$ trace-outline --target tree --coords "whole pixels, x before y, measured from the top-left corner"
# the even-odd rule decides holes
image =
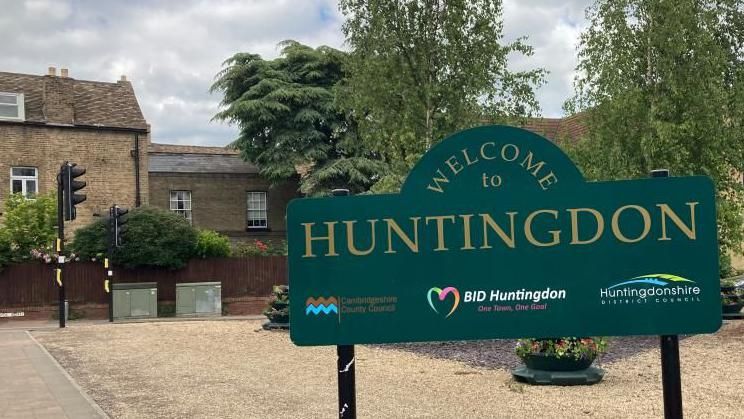
[[[52,196],[38,196],[34,199],[27,199],[20,194],[11,194],[5,204],[5,209],[3,219],[3,224],[0,228],[0,259],[10,262],[17,262],[31,259],[34,250],[50,253],[56,240],[56,199]]]
[[[221,103],[224,108],[214,119],[235,122],[240,128],[239,138],[231,144],[241,151],[243,158],[257,164],[262,175],[273,181],[281,181],[298,177],[298,169],[303,172],[300,181],[301,192],[309,194],[323,193],[335,187],[347,187],[356,192],[366,190],[383,169],[382,165],[364,150],[357,135],[356,125],[336,104],[336,88],[346,76],[346,53],[324,46],[315,49],[293,41],[284,41],[279,59],[265,60],[256,54],[239,53],[225,61],[224,68],[217,76],[211,90],[223,92],[224,97]]]
[[[128,216],[127,230],[123,238],[123,244],[114,251],[113,262],[129,268],[142,267],[158,267],[174,269],[183,267],[190,258],[195,254],[197,239],[197,231],[182,217],[169,211],[150,207],[140,207],[129,212]],[[73,251],[82,258],[86,259],[102,257],[107,251],[107,233],[106,226],[107,220],[99,220],[77,230],[72,245]]]
[[[721,0],[714,2],[694,0],[599,0],[587,11],[591,26],[581,35],[576,96],[565,105],[569,112],[587,111],[590,136],[570,150],[589,178],[606,179],[645,177],[652,169],[667,168],[675,175],[709,175],[717,186],[719,234],[722,252],[738,250],[744,236],[742,221],[744,198],[741,182],[734,173],[742,171],[744,155],[744,13],[740,0]]]
[[[532,55],[532,49],[522,39],[502,44],[502,0],[340,0],[340,9],[347,19],[343,27],[351,53],[349,81],[344,86],[343,103],[359,121],[362,135],[369,147],[393,166],[396,172],[381,181],[389,190],[399,183],[422,154],[440,139],[457,130],[487,121],[494,122],[537,113],[539,108],[533,89],[543,82],[545,72],[541,70],[514,72],[508,69],[507,63],[509,54]]]

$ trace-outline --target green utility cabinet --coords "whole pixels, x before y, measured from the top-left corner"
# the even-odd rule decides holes
[[[148,282],[144,283],[114,283],[112,288],[113,296],[113,305],[114,319],[151,318],[157,317],[157,283],[153,282]]]
[[[206,316],[213,315],[220,316],[222,313],[221,290],[221,282],[201,282],[197,283],[182,283],[176,284],[176,316]]]

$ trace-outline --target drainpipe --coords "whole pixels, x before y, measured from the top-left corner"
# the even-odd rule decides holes
[[[140,161],[139,138],[139,134],[135,133],[134,138],[134,150],[133,154],[134,160],[135,184],[135,207],[141,207],[141,199],[140,176]]]

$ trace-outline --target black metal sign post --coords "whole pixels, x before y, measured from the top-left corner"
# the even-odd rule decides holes
[[[660,340],[662,375],[663,396],[664,406],[664,415],[665,419],[681,419],[683,415],[681,384],[681,379],[678,335],[661,335]],[[665,169],[660,169],[651,171],[651,177],[655,178],[666,177],[670,176],[669,170]]]
[[[59,291],[59,328],[65,328],[65,297],[66,299],[64,283],[62,276],[62,272],[64,261],[63,250],[64,234],[63,193],[63,181],[62,177],[66,168],[67,162],[61,167],[57,179],[57,237],[55,249],[57,252],[57,262],[55,272],[55,279],[57,283]]]
[[[339,419],[356,419],[356,402],[355,379],[355,350],[354,345],[337,345],[337,363],[338,379]],[[348,189],[334,189],[332,192],[333,196],[348,196],[350,193]],[[342,310],[339,303],[338,311]]]
[[[115,205],[109,208],[109,218],[107,226],[107,256],[104,262],[104,267],[106,271],[106,280],[108,296],[108,306],[109,322],[114,322],[113,297],[113,269],[110,264],[112,259],[113,253],[115,236],[114,233],[114,229]]]

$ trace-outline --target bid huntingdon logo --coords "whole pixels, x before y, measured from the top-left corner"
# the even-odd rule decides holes
[[[334,297],[324,298],[326,297],[320,297],[316,299],[310,296],[306,301],[306,308],[305,312],[307,316],[311,314],[316,315],[322,314],[320,313],[327,315],[333,313],[338,314],[338,300]]]
[[[449,317],[454,313],[458,306],[460,301],[460,296],[459,292],[456,288],[452,287],[446,287],[443,289],[437,287],[433,287],[427,291],[427,299],[430,306],[435,313],[439,314],[439,312],[435,306],[432,300],[432,294],[436,294],[440,302],[441,301],[445,301],[445,298],[451,293],[454,297],[454,301],[452,307],[449,312],[445,315],[445,319]]]

